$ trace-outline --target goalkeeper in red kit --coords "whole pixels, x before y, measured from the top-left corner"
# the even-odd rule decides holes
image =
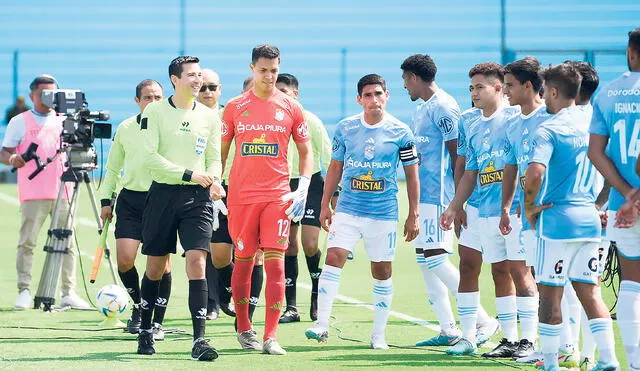
[[[294,99],[275,88],[280,62],[280,54],[277,47],[270,45],[259,45],[253,49],[251,68],[254,79],[254,88],[228,102],[223,115],[222,144],[222,160],[225,165],[231,142],[235,139],[235,154],[229,180],[230,187],[227,199],[229,231],[235,246],[235,265],[232,276],[232,292],[236,313],[238,340],[244,350],[260,350],[268,354],[285,355],[286,351],[277,342],[276,333],[285,292],[284,255],[288,245],[289,230],[291,221],[297,222],[303,217],[310,178],[313,168],[312,150],[302,108]],[[254,256],[259,248],[264,251],[264,267],[267,275],[265,292],[266,302],[265,329],[262,346],[258,341],[248,316],[250,291],[250,278],[254,263]],[[291,137],[295,141],[300,160],[299,164],[300,178],[298,188],[292,192],[289,186],[289,173],[287,157],[288,144]]]

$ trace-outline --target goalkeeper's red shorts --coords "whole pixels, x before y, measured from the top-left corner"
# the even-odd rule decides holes
[[[229,231],[235,246],[235,254],[237,257],[244,258],[252,257],[258,249],[273,249],[286,251],[288,247],[288,241],[291,221],[285,212],[291,202],[275,201],[261,203],[228,205],[228,209]]]

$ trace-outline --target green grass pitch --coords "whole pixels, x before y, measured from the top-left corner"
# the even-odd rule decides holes
[[[442,349],[411,348],[415,342],[434,335],[435,317],[427,301],[424,286],[411,245],[401,240],[398,244],[393,276],[395,291],[391,308],[394,312],[390,318],[386,333],[388,343],[402,348],[393,347],[387,351],[375,351],[367,348],[374,314],[368,307],[372,299],[372,282],[368,260],[363,249],[358,247],[355,260],[347,263],[340,286],[341,300],[337,300],[333,310],[333,327],[328,344],[319,344],[306,339],[303,331],[312,324],[308,317],[309,297],[309,280],[304,258],[300,257],[298,303],[303,322],[279,326],[279,340],[289,355],[282,357],[243,352],[236,341],[232,319],[221,314],[219,320],[207,322],[207,335],[221,354],[214,364],[190,361],[191,338],[184,334],[168,334],[166,340],[157,343],[157,354],[151,357],[135,355],[136,345],[135,336],[123,333],[120,329],[99,330],[98,324],[102,318],[97,311],[69,311],[46,313],[40,310],[13,311],[13,304],[16,296],[15,255],[19,224],[19,209],[16,185],[0,185],[0,250],[2,258],[0,264],[0,321],[0,369],[81,369],[88,370],[141,369],[204,369],[212,366],[227,369],[267,369],[271,370],[302,369],[359,369],[374,367],[385,369],[429,367],[433,370],[491,370],[534,369],[508,361],[500,363],[478,357],[450,357],[443,354]],[[94,299],[99,288],[111,282],[107,266],[103,263],[97,282],[89,285],[88,276],[97,240],[97,234],[86,192],[83,187],[76,228],[90,299]],[[173,256],[173,289],[165,320],[165,328],[192,330],[187,304],[187,281],[182,257]],[[485,264],[481,278],[481,301],[490,314],[496,314],[489,266]],[[41,231],[33,269],[32,294],[36,290],[44,259],[43,247],[47,225]],[[402,225],[406,211],[406,192],[402,186],[399,193],[401,222],[398,226],[398,236],[402,235]],[[263,331],[264,305],[262,300],[255,314],[255,327],[260,337]],[[616,322],[617,353],[622,365],[626,363]],[[80,268],[78,270],[78,293],[85,297]],[[139,256],[137,266],[141,275],[144,270],[145,257]],[[610,306],[614,299],[611,291],[605,288],[606,301]],[[321,247],[325,248],[325,232],[321,236]],[[115,249],[112,232],[108,244]],[[457,253],[450,257],[457,266]],[[498,333],[491,341],[495,343],[500,340]]]

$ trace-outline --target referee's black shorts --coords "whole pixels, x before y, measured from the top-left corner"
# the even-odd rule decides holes
[[[212,233],[213,211],[212,201],[209,194],[209,190],[197,185],[170,185],[153,182],[150,188],[143,216],[143,239],[142,254],[153,256],[162,256],[172,253],[176,253],[177,234],[180,238],[181,245],[185,251],[197,249],[209,252],[209,243]]]
[[[324,180],[320,171],[311,176],[310,183],[305,208],[305,213],[302,219],[299,223],[291,223],[295,225],[307,225],[321,227],[320,220],[321,203],[323,194]],[[299,179],[290,179],[290,187],[293,192],[298,188]]]
[[[211,243],[219,243],[234,244],[230,236],[228,226],[228,217],[220,212],[218,215],[219,225],[218,229],[212,233]],[[225,190],[226,194],[228,194],[228,186],[223,183],[222,185]],[[225,205],[227,204],[227,199],[226,197],[222,199]]]
[[[116,218],[115,231],[115,239],[126,238],[137,240],[142,240],[142,222],[145,205],[148,192],[133,191],[123,188],[119,193],[115,207]]]

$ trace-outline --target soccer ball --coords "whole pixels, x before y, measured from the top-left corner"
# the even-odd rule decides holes
[[[118,285],[112,284],[104,287],[99,291],[96,297],[96,303],[98,311],[108,318],[117,318],[127,309],[128,303],[128,293]]]

